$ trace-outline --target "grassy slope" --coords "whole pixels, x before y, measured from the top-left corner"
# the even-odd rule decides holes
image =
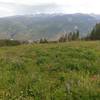
[[[97,42],[72,42],[57,44],[42,44],[24,45],[13,47],[4,47],[0,48],[0,100],[100,100],[100,41],[95,41]]]

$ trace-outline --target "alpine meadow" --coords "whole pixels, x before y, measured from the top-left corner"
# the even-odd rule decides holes
[[[0,100],[100,100],[100,9],[100,1],[96,0],[54,0],[0,0]]]
[[[100,98],[100,43],[99,41],[93,42],[92,41],[86,42],[81,42],[76,42],[60,43],[54,44],[56,43],[46,44],[39,44],[27,45],[23,45],[12,47],[4,47],[0,48],[0,96],[1,100],[77,100],[99,100]]]

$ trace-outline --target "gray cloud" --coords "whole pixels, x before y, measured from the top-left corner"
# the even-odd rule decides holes
[[[59,12],[60,11],[60,7],[58,5],[54,4],[47,4],[43,5],[38,5],[32,6],[22,5],[17,7],[16,9],[16,13],[21,14],[28,14],[41,13],[48,13]]]
[[[0,2],[0,16],[18,15],[30,14],[43,13],[100,13],[99,7],[100,9],[99,3],[94,4],[94,1],[88,2],[90,1],[84,0],[85,1],[78,0],[78,2],[71,0],[62,0],[57,2],[57,0],[53,0],[56,2],[54,3],[49,3],[49,0],[48,3],[45,3],[39,4],[34,1],[30,0],[29,1],[30,1],[28,4],[28,2],[28,0],[25,0],[26,1],[27,1],[25,4],[24,0],[22,1],[24,2],[22,3],[20,2],[18,3],[19,0],[17,1],[15,0],[12,4],[9,0],[9,2]],[[36,1],[40,2],[39,0]],[[43,0],[45,1],[47,0]],[[39,5],[36,5],[37,4]]]
[[[43,13],[58,13],[62,12],[62,7],[58,5],[53,3],[49,4],[35,5],[31,6],[33,5],[16,4],[12,3],[5,3],[1,2],[0,5],[1,6],[6,7],[10,10],[13,10],[13,13],[17,15],[30,14]]]

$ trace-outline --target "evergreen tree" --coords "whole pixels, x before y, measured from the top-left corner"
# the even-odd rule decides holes
[[[72,34],[72,40],[76,40],[76,33],[74,31]]]
[[[90,35],[90,39],[95,40],[100,40],[100,22],[98,25],[97,23],[91,32]]]
[[[76,39],[79,39],[80,34],[79,30],[76,30]]]

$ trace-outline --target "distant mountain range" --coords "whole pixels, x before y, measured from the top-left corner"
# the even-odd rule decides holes
[[[69,32],[75,31],[77,28],[80,31],[81,35],[81,36],[85,36],[89,33],[96,23],[100,22],[100,15],[86,14],[82,14],[76,13],[78,14],[38,14],[30,15],[14,16],[10,17],[0,18],[0,39],[13,39],[11,38],[18,40],[37,40],[44,37],[48,39],[56,39],[63,34]]]

